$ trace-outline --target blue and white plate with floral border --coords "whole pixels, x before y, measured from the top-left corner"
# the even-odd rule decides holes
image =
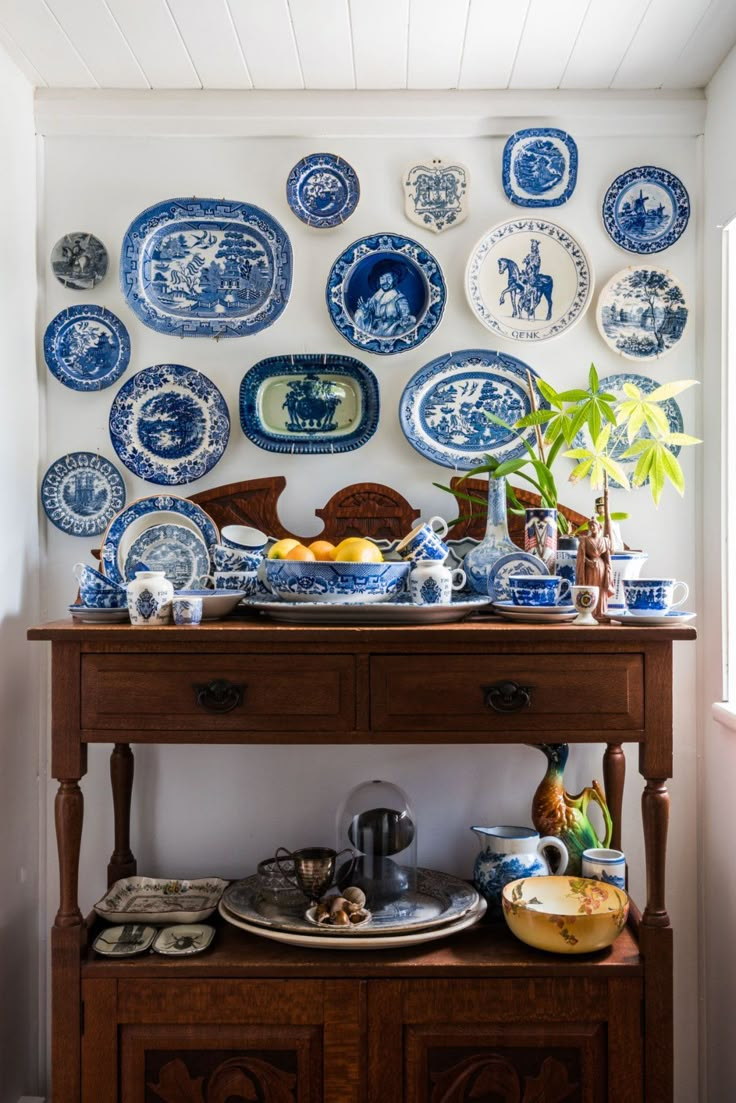
[[[202,373],[178,364],[158,364],[140,371],[121,387],[112,404],[109,417],[109,432],[116,452],[124,464],[136,475],[151,482],[169,485],[188,483],[200,478],[212,469],[224,453],[229,437],[230,423],[227,405],[219,389]]]
[[[612,240],[624,250],[639,254],[651,254],[660,252],[675,243],[686,229],[690,215],[690,203],[688,193],[682,182],[675,174],[664,169],[649,165],[632,168],[618,176],[609,187],[604,198],[602,212],[604,225]]]
[[[488,572],[488,593],[495,604],[501,602],[510,604],[510,593],[508,582],[509,576],[516,575],[542,576],[549,574],[548,568],[541,559],[521,550],[517,552],[509,553],[498,558],[491,563]]]
[[[188,499],[165,493],[138,499],[117,514],[108,527],[103,538],[101,550],[101,561],[104,574],[117,583],[126,583],[124,568],[130,546],[141,534],[152,527],[168,524],[180,524],[193,531],[200,533],[211,556],[214,545],[219,542],[219,532],[214,522],[200,506]]]
[[[358,177],[351,165],[340,157],[330,153],[314,153],[304,157],[293,167],[287,179],[286,194],[288,204],[293,212],[301,221],[314,228],[330,228],[341,225],[353,214],[360,197],[360,186]]]
[[[400,234],[383,233],[361,238],[351,244],[336,260],[330,272],[326,290],[327,306],[334,325],[351,344],[380,355],[396,354],[416,347],[433,332],[441,320],[446,300],[446,286],[439,263],[423,245]]]
[[[506,142],[503,154],[502,181],[507,198],[514,204],[524,207],[552,207],[562,205],[570,198],[576,186],[578,158],[577,146],[572,137],[563,130],[545,127],[535,128],[517,130]]]
[[[50,465],[43,478],[40,493],[42,505],[49,520],[62,531],[71,535],[85,537],[101,533],[125,504],[126,492],[124,481],[117,468],[96,452],[73,452],[59,458]]]
[[[97,391],[112,385],[127,368],[130,358],[130,340],[126,327],[115,314],[101,306],[86,304],[65,308],[49,324],[44,335],[44,357],[49,370],[60,382],[71,389],[79,391]]]
[[[599,332],[609,347],[626,359],[638,361],[656,359],[666,354],[679,343],[688,320],[689,310],[686,296],[681,284],[671,273],[663,269],[643,265],[620,270],[606,283],[599,294],[596,312],[596,321]]]
[[[136,571],[143,563],[148,570],[163,571],[176,590],[190,589],[204,585],[210,570],[209,550],[202,534],[197,530],[178,524],[166,524],[152,525],[131,542],[127,550],[124,567],[125,580],[131,581],[135,576]]]
[[[626,372],[602,377],[599,382],[600,392],[613,394],[617,402],[628,398],[623,389],[625,383],[632,384],[645,394],[650,394],[662,384],[646,376],[631,372]],[[630,467],[632,475],[638,456],[623,459],[623,454],[629,447],[628,437],[624,426],[614,426],[609,439],[608,454],[625,468]],[[661,407],[667,418],[669,431],[673,433],[682,433],[685,429],[681,410],[675,399],[671,398],[664,402]],[[678,456],[681,450],[680,445],[671,445],[667,448],[674,456]],[[651,435],[644,424],[639,431],[639,438],[646,438]],[[611,486],[619,486],[615,479],[610,479]],[[643,485],[648,485],[648,478]]]

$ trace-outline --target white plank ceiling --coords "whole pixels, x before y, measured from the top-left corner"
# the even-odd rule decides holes
[[[0,42],[34,85],[58,88],[191,89],[605,89],[702,88],[736,41],[736,0],[0,0]]]

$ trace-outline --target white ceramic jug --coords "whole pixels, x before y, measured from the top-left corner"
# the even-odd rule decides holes
[[[174,589],[172,583],[168,581],[163,571],[137,571],[135,577],[127,586],[127,603],[131,624],[139,626],[168,624],[171,620],[172,604]]]
[[[435,560],[419,560],[412,570],[409,579],[409,590],[413,602],[420,605],[429,604],[449,604],[452,599],[452,591],[461,589],[465,585],[466,579],[464,571],[459,568],[451,570]]]

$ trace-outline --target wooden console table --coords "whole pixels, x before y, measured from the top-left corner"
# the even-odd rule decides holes
[[[194,628],[75,625],[65,620],[30,630],[30,639],[52,641],[53,701],[52,775],[59,781],[56,815],[61,899],[52,933],[53,1103],[229,1103],[237,1099],[282,1103],[458,1103],[487,1097],[522,1102],[670,1103],[672,1096],[672,933],[665,903],[665,858],[672,759],[672,642],[696,638],[692,628],[552,627],[481,621],[434,627],[295,627],[243,619]],[[137,871],[129,839],[135,743],[530,743],[544,740],[605,744],[603,777],[619,846],[625,763],[623,744],[638,744],[647,876],[647,904],[609,951],[585,957],[538,953],[513,939],[504,926],[483,925],[443,942],[386,952],[318,952],[283,946],[222,925],[212,949],[193,959],[102,959],[89,949],[96,921],[80,912],[77,881],[88,743],[110,743],[114,839],[108,883]],[[531,705],[519,711],[500,715],[488,703],[490,685],[512,681],[531,689]],[[213,682],[228,682],[237,706],[224,714],[202,688]]]

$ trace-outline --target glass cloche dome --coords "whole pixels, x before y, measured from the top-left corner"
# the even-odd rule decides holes
[[[341,864],[337,872],[337,883],[342,892],[350,885],[360,886],[366,894],[367,906],[374,909],[401,898],[404,894],[416,892],[416,838],[417,834],[415,814],[406,795],[398,786],[382,780],[372,780],[359,785],[348,794],[338,810],[336,819],[337,851],[349,846],[355,855]]]

